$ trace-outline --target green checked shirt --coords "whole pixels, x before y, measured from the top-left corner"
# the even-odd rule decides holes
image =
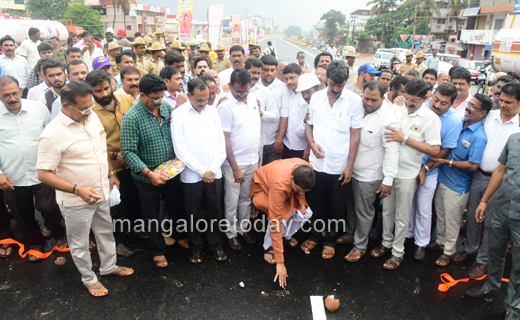
[[[147,167],[152,170],[162,163],[175,158],[169,123],[169,119],[172,112],[172,108],[167,102],[163,102],[160,108],[160,112],[162,120],[160,124],[154,115],[143,104],[140,99],[124,116],[121,123],[121,153],[124,160],[130,167],[134,178],[139,181],[147,183],[152,183],[141,171]]]

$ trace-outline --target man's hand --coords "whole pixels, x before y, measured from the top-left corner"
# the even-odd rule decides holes
[[[274,144],[273,149],[276,154],[279,154],[283,152],[284,148],[283,140],[281,141],[276,141]]]
[[[159,186],[164,185],[167,181],[167,179],[160,174],[152,171],[150,171],[147,176],[150,179],[153,186]]]
[[[346,167],[343,171],[341,175],[338,180],[343,180],[342,184],[341,184],[342,186],[350,182],[352,177],[353,169],[348,167]]]
[[[213,183],[215,181],[215,177],[213,172],[209,170],[206,170],[201,177],[202,179],[205,183]]]
[[[241,183],[245,182],[245,178],[241,170],[238,168],[237,170],[233,169],[233,175],[236,183]]]
[[[92,188],[88,187],[84,187],[76,186],[75,193],[77,195],[81,197],[86,203],[90,205],[94,204],[102,198],[99,196],[97,191]]]
[[[420,180],[420,184],[419,182],[418,186],[422,186],[424,184],[426,177],[426,170],[423,166],[420,170],[420,171],[417,177],[419,177]]]
[[[391,195],[392,187],[393,186],[389,186],[382,184],[381,184],[377,192],[378,193],[380,194],[380,198],[382,199],[387,197],[387,196]]]
[[[311,148],[308,145],[304,151],[303,156],[303,160],[308,161],[309,161],[310,151]]]
[[[318,158],[325,158],[325,153],[321,146],[313,142],[310,146],[312,151],[313,151],[314,155]]]
[[[178,107],[182,105],[183,104],[188,101],[188,98],[186,94],[180,92],[179,94],[178,92],[176,103],[176,107]]]
[[[303,121],[304,123],[308,123],[309,120],[310,122],[310,113],[311,112],[307,111],[305,117]]]
[[[223,91],[226,92],[230,92],[230,84],[228,83],[223,87]]]
[[[287,279],[288,277],[286,268],[284,264],[284,262],[277,262],[276,267],[276,275],[274,279],[274,282],[278,281],[276,280],[278,279],[280,286],[280,288],[281,286],[284,290],[287,283]]]
[[[5,174],[0,174],[0,189],[4,191],[9,191],[14,190],[14,187],[11,185],[15,183]]]
[[[223,97],[218,100],[217,107],[222,103],[226,101],[227,100],[228,100],[227,96],[225,96]]]
[[[390,130],[385,133],[385,137],[387,140],[387,142],[396,141],[400,143],[402,143],[404,139],[405,135],[403,131],[394,129],[395,128],[390,127],[386,127],[386,129]]]
[[[110,190],[112,190],[115,185],[118,188],[116,189],[120,189],[120,183],[119,179],[118,179],[116,174],[111,174],[109,178],[110,182]]]
[[[307,206],[303,204],[301,204],[299,209],[302,214],[305,214],[307,211]]]
[[[120,152],[118,154],[117,152],[117,157],[116,161],[121,164],[124,165],[126,165],[126,163],[123,158]]]
[[[440,158],[431,158],[429,159],[435,162],[435,163],[439,163],[440,165],[444,165],[449,163],[449,160]]]
[[[485,218],[485,212],[487,207],[487,203],[481,201],[476,211],[475,217],[477,222],[480,223],[484,222]]]
[[[395,96],[394,103],[395,104],[399,106],[403,106],[405,105],[404,100],[402,96],[397,96],[396,98]]]
[[[256,101],[257,101],[258,108],[259,106],[259,111],[260,117],[263,117],[263,112],[261,108],[261,103],[259,99],[257,97]]]

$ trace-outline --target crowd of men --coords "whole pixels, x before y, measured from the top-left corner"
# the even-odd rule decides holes
[[[498,292],[508,245],[513,240],[513,252],[517,251],[518,221],[516,217],[518,194],[520,85],[513,76],[499,75],[490,97],[480,94],[470,95],[471,75],[466,69],[454,67],[445,76],[432,67],[424,68],[421,54],[413,68],[403,63],[402,69],[417,69],[416,74],[394,75],[391,70],[377,71],[371,63],[355,66],[356,52],[348,52],[346,62],[325,51],[316,56],[312,70],[305,60],[305,52],[298,52],[293,63],[278,60],[271,42],[264,53],[253,38],[248,56],[242,46],[232,46],[226,58],[224,45],[218,44],[214,53],[209,45],[191,41],[188,55],[180,42],[174,41],[169,51],[162,46],[160,33],[154,41],[138,37],[130,43],[120,29],[117,43],[107,31],[105,55],[97,46],[91,33],[83,35],[83,45],[62,48],[55,44],[39,43],[39,32],[32,31],[18,50],[11,36],[0,38],[2,76],[0,80],[0,196],[6,203],[30,249],[43,252],[46,241],[35,217],[35,209],[42,213],[46,230],[61,248],[68,248],[90,294],[100,297],[108,293],[94,274],[88,248],[97,245],[101,262],[100,275],[130,276],[134,270],[116,265],[116,256],[129,257],[135,253],[124,244],[125,232],[147,240],[154,265],[167,268],[166,247],[175,243],[191,251],[190,261],[195,264],[203,262],[204,234],[208,248],[219,262],[227,259],[221,234],[225,234],[230,249],[238,251],[257,242],[251,226],[266,214],[270,224],[263,241],[265,262],[276,265],[276,280],[284,287],[288,279],[283,257],[284,245],[298,246],[294,233],[302,228],[307,239],[299,246],[306,255],[322,244],[321,258],[333,259],[337,244],[352,243],[353,249],[343,258],[348,262],[358,262],[367,252],[369,238],[377,237],[376,224],[378,213],[382,213],[382,243],[369,252],[374,258],[385,257],[384,269],[395,270],[402,264],[406,241],[415,242],[414,259],[424,261],[427,249],[443,251],[435,262],[438,266],[477,259],[468,276],[477,278],[489,274],[485,287],[467,291],[469,296],[482,297]],[[176,157],[186,165],[179,178],[168,179],[154,168]],[[506,304],[509,315],[520,315],[520,303],[515,294],[520,281],[512,276]],[[11,237],[7,208],[0,205],[0,240]],[[456,246],[465,209],[468,211],[464,250],[457,253]],[[8,257],[15,251],[11,245],[1,245],[0,257]],[[120,204],[110,205],[114,188],[120,191]],[[113,228],[124,217],[128,228]],[[435,233],[431,234],[433,210],[436,214]],[[188,228],[183,231],[176,226],[188,220]],[[209,227],[204,230],[196,229],[202,220]],[[38,255],[29,254],[29,261],[39,261]],[[515,272],[518,258],[513,255]],[[95,245],[89,238],[92,229]]]

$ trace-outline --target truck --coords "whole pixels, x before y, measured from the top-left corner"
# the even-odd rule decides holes
[[[31,27],[39,29],[41,36],[41,40],[44,41],[49,39],[54,36],[58,37],[61,45],[66,45],[66,43],[69,33],[66,27],[61,22],[46,20],[29,20],[7,19],[0,19],[0,39],[6,35],[9,35],[19,44],[28,38],[28,32]]]
[[[517,18],[517,15],[508,15],[505,20],[504,27],[499,31],[494,40],[492,54],[492,65],[495,72],[504,72],[515,71],[520,73],[520,17]]]

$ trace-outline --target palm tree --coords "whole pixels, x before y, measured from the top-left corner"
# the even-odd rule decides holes
[[[414,23],[416,23],[415,19],[426,19],[431,22],[432,15],[430,12],[430,8],[437,17],[441,17],[441,13],[437,4],[437,0],[406,0],[405,3],[407,5],[415,5],[416,9],[413,14],[410,18]]]
[[[126,14],[125,14],[130,8],[130,4],[135,4],[137,0],[112,0],[112,3],[114,8],[114,12],[113,29],[115,28],[116,13],[116,9],[118,12],[120,8],[123,10],[124,28],[122,28],[126,30]]]
[[[367,3],[367,6],[372,6],[371,10],[370,8],[370,13],[372,17],[375,15],[379,16],[390,11],[391,10],[396,6],[396,2],[393,0],[372,0]]]

